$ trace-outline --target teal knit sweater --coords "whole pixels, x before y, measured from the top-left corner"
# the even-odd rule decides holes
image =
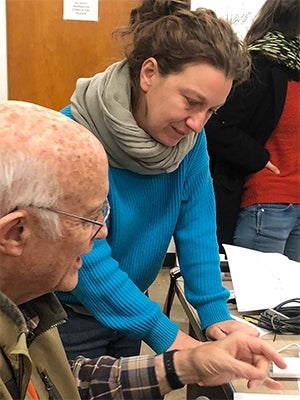
[[[110,327],[124,332],[133,337],[140,338],[158,353],[165,351],[173,342],[178,332],[178,326],[163,314],[158,304],[150,300],[143,292],[148,289],[159,273],[171,239],[173,234],[181,270],[184,279],[186,297],[199,313],[202,329],[214,323],[231,318],[227,306],[228,290],[222,287],[220,272],[215,219],[215,200],[209,171],[205,132],[203,131],[199,135],[195,146],[185,157],[178,169],[173,172],[156,175],[140,175],[127,170],[123,170],[110,167],[109,174],[110,189],[108,198],[111,205],[111,212],[108,222],[108,237],[103,240],[96,240],[91,252],[83,257],[84,261],[79,273],[79,283],[71,293],[58,293],[59,300],[71,304],[82,304],[100,321]],[[71,117],[70,107],[66,107],[62,113]]]

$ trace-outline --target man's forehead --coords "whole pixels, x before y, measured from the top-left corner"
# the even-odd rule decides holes
[[[89,180],[99,177],[99,173],[103,176],[107,163],[106,153],[97,138],[85,128],[76,122],[56,111],[37,105],[25,102],[13,101],[9,101],[4,103],[0,104],[0,147],[5,151],[9,150],[14,151],[19,150],[26,153],[32,157],[40,159],[47,165],[48,161],[53,171],[57,170],[59,178],[62,182],[69,180],[70,183],[71,176],[76,177],[76,181],[80,184],[87,179],[87,173],[91,174]]]
[[[102,159],[106,157],[103,147],[95,136],[89,131],[81,125],[58,112],[41,106],[30,103],[17,101],[10,101],[0,104],[0,147],[7,148],[26,150],[29,153],[43,157],[45,160],[52,157],[56,157],[58,162],[67,157],[70,162],[74,158],[80,159],[85,158],[87,162],[100,155]]]
[[[81,126],[65,116],[58,112],[44,107],[29,103],[13,101],[11,101],[0,104],[0,118],[1,136],[9,135],[24,141],[30,139],[37,142],[46,140],[62,141],[69,140],[73,137],[76,137],[76,134],[89,137],[90,133]]]

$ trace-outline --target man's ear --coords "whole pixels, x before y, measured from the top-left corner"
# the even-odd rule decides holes
[[[26,235],[24,231],[26,227],[26,222],[28,214],[25,210],[18,210],[6,215],[0,219],[0,252],[12,256],[19,256],[22,254],[23,250],[26,240]]]
[[[154,57],[150,57],[143,62],[140,73],[140,82],[141,90],[146,93],[151,85],[152,84],[152,80],[155,75],[158,74],[158,65],[156,60]]]

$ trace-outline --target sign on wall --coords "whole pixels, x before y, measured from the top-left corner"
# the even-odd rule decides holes
[[[94,21],[98,21],[98,0],[64,0],[63,5],[63,20],[73,20]]]

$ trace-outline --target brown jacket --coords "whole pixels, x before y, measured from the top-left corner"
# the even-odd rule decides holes
[[[80,399],[71,370],[64,351],[56,326],[65,320],[66,316],[59,302],[53,294],[47,294],[29,302],[22,307],[23,314],[13,302],[0,292],[0,344],[1,348],[0,359],[0,398],[14,400],[32,399],[27,392],[28,384],[31,378],[34,387],[40,399],[67,400],[75,400]],[[36,322],[34,315],[39,317],[39,322],[33,333],[28,327]],[[24,314],[29,322],[25,322]]]

